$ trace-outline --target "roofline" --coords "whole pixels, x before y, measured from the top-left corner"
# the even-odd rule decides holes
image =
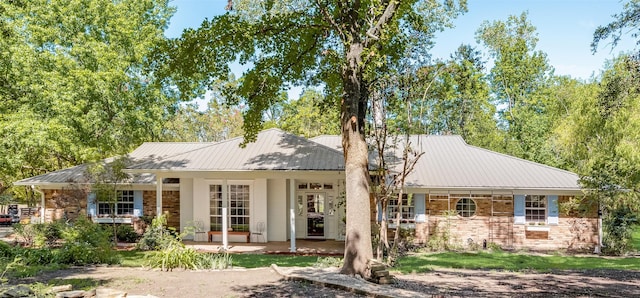
[[[182,173],[196,173],[200,172],[205,173],[215,172],[220,173],[249,173],[251,172],[268,173],[299,172],[316,173],[339,172],[344,172],[344,169],[316,170],[299,170],[295,169],[281,170],[275,170],[267,169],[263,170],[259,169],[237,170],[231,170],[209,169],[182,169],[178,170],[174,169],[125,169],[122,171],[126,173],[139,174],[171,173],[177,172]]]

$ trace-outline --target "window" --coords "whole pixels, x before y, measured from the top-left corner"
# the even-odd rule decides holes
[[[546,196],[538,195],[527,195],[525,198],[525,214],[526,222],[539,223],[546,223],[546,200],[547,202]]]
[[[462,217],[470,217],[474,215],[475,215],[476,209],[476,204],[474,200],[470,198],[460,198],[457,203],[456,206],[456,210],[458,215]]]
[[[236,231],[249,231],[250,223],[250,185],[227,185],[227,213],[228,227]],[[211,231],[221,231],[223,222],[222,213],[223,200],[222,193],[222,185],[210,185],[210,217]]]
[[[107,215],[111,215],[112,209],[112,204],[114,205],[113,209],[116,216],[129,215],[133,215],[134,211],[134,190],[128,190],[126,191],[118,191],[118,195],[117,202],[114,204],[111,202],[98,202],[97,206],[98,214],[103,216]]]
[[[400,211],[399,201],[396,195],[394,198],[389,199],[387,207],[387,217],[390,223],[392,223],[396,220],[398,211],[401,213],[401,223],[413,222],[415,215],[415,208],[413,203],[412,196],[403,193],[402,200],[402,206]]]

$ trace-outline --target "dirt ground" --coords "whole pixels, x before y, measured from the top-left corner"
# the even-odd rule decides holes
[[[175,270],[171,272],[164,272],[139,268],[95,267],[93,268],[79,268],[50,272],[33,279],[11,282],[46,282],[52,279],[92,279],[98,281],[100,286],[125,291],[130,295],[151,295],[159,297],[355,297],[364,296],[350,292],[327,287],[314,283],[285,280],[271,268],[249,269],[235,269],[219,271],[193,271]],[[502,272],[492,271],[451,269],[440,269],[424,274],[395,275],[397,282],[391,286],[413,291],[416,297],[589,297],[640,297],[640,271],[595,270],[547,273]]]

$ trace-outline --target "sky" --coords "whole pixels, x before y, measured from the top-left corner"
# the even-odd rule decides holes
[[[568,75],[574,78],[587,80],[593,75],[598,75],[605,65],[606,61],[624,52],[632,51],[635,47],[635,41],[630,37],[625,38],[618,46],[612,49],[606,42],[601,44],[596,54],[592,54],[590,46],[596,27],[606,25],[613,20],[612,15],[623,11],[623,3],[618,0],[468,0],[468,12],[453,20],[455,28],[439,33],[435,41],[435,46],[431,52],[434,58],[448,59],[461,44],[469,44],[480,49],[480,45],[476,43],[475,34],[483,21],[506,21],[509,15],[519,15],[523,12],[528,11],[528,19],[537,30],[539,40],[536,49],[546,53],[550,64],[554,68],[557,75]],[[176,7],[177,11],[172,18],[165,34],[169,37],[178,37],[184,28],[197,28],[203,20],[223,13],[227,0],[172,0],[171,5]]]

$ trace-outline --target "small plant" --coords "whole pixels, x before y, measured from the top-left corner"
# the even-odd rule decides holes
[[[165,228],[166,222],[166,215],[162,215],[155,218],[152,223],[143,236],[138,246],[140,249],[156,250],[147,256],[147,261],[150,266],[154,268],[160,268],[164,271],[170,271],[175,268],[193,269],[197,268],[197,262],[198,254],[194,249],[186,247],[182,241],[183,237],[192,233],[196,229],[192,227],[185,228],[185,232],[180,234],[175,233],[175,229],[169,229]]]
[[[222,252],[220,253],[198,253],[196,259],[196,267],[199,269],[218,270],[232,268],[232,256],[227,252]]]
[[[319,268],[342,267],[343,262],[342,258],[332,257],[318,257],[318,258],[317,262],[312,266]]]
[[[135,231],[131,225],[125,224],[123,225],[119,225],[117,229],[117,237],[120,241],[129,243],[133,243],[137,241],[140,237]]]

